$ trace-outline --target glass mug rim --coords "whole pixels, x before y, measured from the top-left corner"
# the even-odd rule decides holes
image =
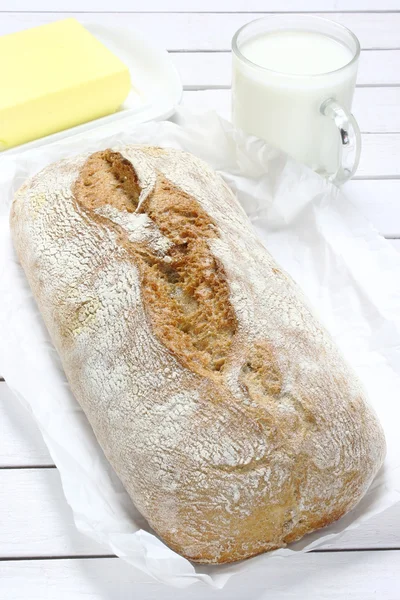
[[[245,24],[237,30],[232,39],[232,50],[237,58],[253,68],[257,69],[262,72],[270,73],[275,75],[300,79],[306,77],[316,78],[340,72],[354,64],[358,59],[360,55],[360,43],[356,35],[350,29],[343,25],[326,18],[312,15],[295,15],[270,15],[255,19]],[[312,22],[323,25],[335,26],[351,38],[355,45],[354,55],[351,60],[344,65],[334,70],[316,74],[300,74],[277,71],[263,66],[256,63],[247,58],[241,51],[238,44],[238,39],[242,32],[256,23],[265,22],[273,22],[274,20],[283,22],[285,20],[298,21],[299,25],[302,23]],[[305,26],[295,29],[290,27],[282,28],[282,31],[308,31]],[[322,31],[320,33],[328,37],[332,37]],[[271,28],[270,33],[279,30]]]

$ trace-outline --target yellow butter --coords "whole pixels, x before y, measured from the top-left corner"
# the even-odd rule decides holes
[[[0,148],[5,149],[100,117],[116,111],[126,98],[131,86],[129,71],[124,63],[74,19],[71,18],[0,37]]]

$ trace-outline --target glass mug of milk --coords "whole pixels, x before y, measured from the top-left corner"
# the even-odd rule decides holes
[[[336,183],[341,184],[350,178],[357,169],[361,147],[361,138],[359,128],[350,110],[356,79],[360,46],[357,37],[345,27],[323,18],[301,15],[271,15],[252,22],[239,29],[232,41],[233,56],[232,113],[234,124],[248,133],[262,138]]]

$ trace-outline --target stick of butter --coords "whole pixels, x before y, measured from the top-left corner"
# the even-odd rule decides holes
[[[0,149],[5,149],[98,118],[116,111],[128,94],[131,86],[129,70],[126,65],[73,18],[71,18],[0,37]]]

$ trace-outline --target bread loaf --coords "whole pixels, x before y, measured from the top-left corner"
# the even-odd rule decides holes
[[[297,285],[282,271],[256,237],[247,218],[226,184],[204,162],[182,151],[152,147],[127,146],[117,151],[107,150],[54,163],[25,183],[16,195],[10,218],[15,247],[45,322],[61,358],[71,389],[84,411],[103,450],[139,511],[159,536],[173,549],[193,561],[208,563],[231,562],[283,546],[338,519],[358,503],[380,467],[385,453],[384,435],[358,381],[323,327],[316,320]]]

